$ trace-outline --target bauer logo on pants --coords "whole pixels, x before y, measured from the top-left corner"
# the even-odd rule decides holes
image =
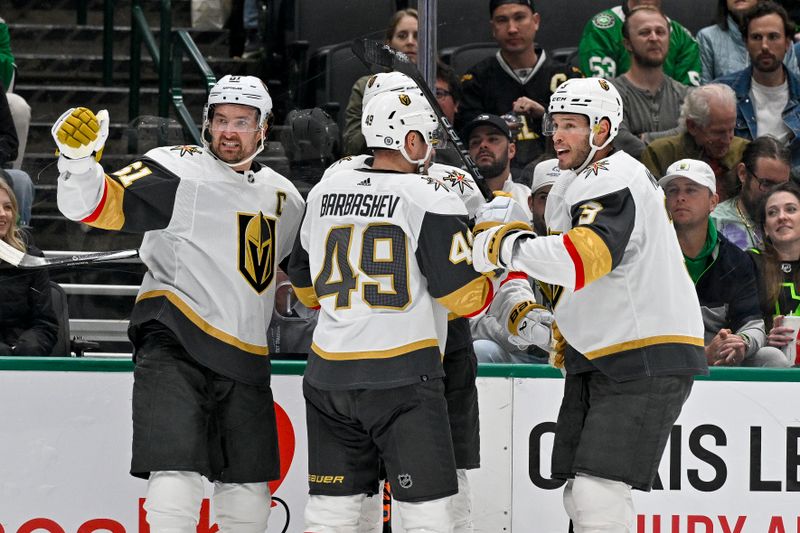
[[[266,216],[259,212],[258,214],[246,213],[238,213],[238,268],[240,272],[250,285],[260,294],[270,285],[274,277],[275,266],[276,224],[275,219]]]

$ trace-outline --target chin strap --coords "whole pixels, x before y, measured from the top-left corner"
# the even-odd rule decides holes
[[[427,148],[425,155],[423,158],[417,160],[411,159],[405,148],[405,145],[400,147],[400,151],[405,160],[411,164],[418,167],[423,166],[430,156],[432,149],[432,144],[426,144]]]
[[[604,144],[600,146],[595,146],[594,141],[595,134],[599,129],[599,124],[590,129],[590,133],[588,141],[591,148],[587,157],[579,167],[573,170],[577,175],[586,168],[592,161],[597,151],[601,150],[608,146],[613,141],[613,137],[609,135],[609,137]]]

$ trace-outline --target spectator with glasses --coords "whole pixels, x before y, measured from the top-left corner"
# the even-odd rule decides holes
[[[735,168],[741,187],[739,194],[719,204],[714,210],[711,215],[719,232],[740,249],[747,250],[752,248],[763,250],[763,232],[754,220],[760,204],[769,190],[774,186],[788,181],[790,176],[790,157],[788,149],[771,136],[764,136],[756,139],[747,146],[742,156],[742,160]]]

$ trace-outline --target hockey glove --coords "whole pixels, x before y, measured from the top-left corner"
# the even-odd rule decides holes
[[[77,174],[88,171],[101,158],[103,149],[109,133],[109,116],[107,110],[102,110],[95,115],[89,108],[80,107],[67,110],[54,124],[51,133],[57,145],[60,156],[58,164],[59,171]]]
[[[473,266],[477,272],[488,273],[493,272],[498,269],[509,269],[514,241],[521,236],[535,237],[535,234],[530,231],[530,227],[523,222],[513,222],[509,224],[496,226],[480,231],[474,236],[473,247]]]
[[[523,349],[533,344],[545,350],[549,350],[551,339],[551,325],[553,321],[553,314],[542,306],[531,301],[517,304],[509,316],[509,330],[517,333],[509,336],[509,342]]]
[[[506,193],[495,191],[495,197],[491,202],[481,205],[476,214],[474,233],[479,233],[484,230],[494,226],[516,222],[525,224],[530,231],[530,222],[522,206],[510,196]]]

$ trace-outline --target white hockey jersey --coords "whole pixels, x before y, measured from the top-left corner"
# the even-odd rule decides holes
[[[131,337],[137,345],[136,326],[155,319],[171,329],[194,359],[218,373],[240,381],[261,385],[269,383],[270,369],[266,334],[274,303],[275,275],[278,264],[289,255],[302,217],[304,201],[291,182],[269,168],[256,164],[250,172],[236,172],[199,146],[158,147],[114,174],[105,174],[100,164],[84,174],[58,177],[58,205],[64,216],[104,229],[146,233],[139,253],[148,270],[144,277],[131,318]]]
[[[568,345],[565,362],[568,373],[598,369],[614,379],[625,380],[647,375],[696,374],[707,372],[703,338],[703,323],[696,292],[686,269],[676,235],[666,211],[663,192],[644,166],[623,151],[592,164],[578,175],[573,172],[563,172],[550,191],[544,215],[550,236],[517,240],[510,266],[546,283],[553,284],[554,317]]]
[[[367,169],[337,171],[319,182],[308,195],[306,214],[290,262],[290,279],[300,300],[309,307],[322,306],[304,379],[321,389],[379,388],[397,387],[444,375],[440,361],[445,348],[448,310],[465,317],[480,312],[489,304],[492,292],[492,283],[472,268],[467,215],[463,203],[438,180],[429,176]]]

